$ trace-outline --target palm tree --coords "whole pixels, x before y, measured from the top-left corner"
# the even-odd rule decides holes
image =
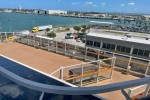
[[[73,29],[77,31],[78,34],[79,32],[81,29],[82,28],[78,26],[74,26]]]

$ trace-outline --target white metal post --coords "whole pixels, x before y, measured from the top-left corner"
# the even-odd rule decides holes
[[[74,57],[76,57],[77,51],[77,46],[75,46],[75,53]]]
[[[148,95],[150,87],[150,84],[148,84],[144,93],[144,97]]]
[[[129,66],[132,59],[132,57],[131,55],[129,59],[128,66]]]
[[[60,77],[62,81],[63,79],[63,68],[62,66],[60,72],[61,70],[60,74],[61,72],[61,77]]]
[[[6,42],[8,42],[7,35],[6,31],[5,34]]]
[[[55,41],[56,43],[56,51],[55,51],[57,54],[57,41]]]
[[[27,35],[27,43],[29,46],[29,35]]]
[[[149,70],[150,64],[150,60],[149,62],[145,72],[145,78],[147,75]]]
[[[99,57],[100,53],[100,50],[98,50],[98,55],[97,59],[99,60],[100,56]]]
[[[128,94],[131,98],[132,93],[131,89],[128,90]]]
[[[50,40],[48,40],[48,52],[49,50],[50,44]]]
[[[86,46],[85,57],[85,61],[87,57],[87,50],[88,48]]]
[[[99,73],[100,69],[101,65],[100,67],[101,60],[98,60],[98,71],[96,81],[97,84],[99,80]]]
[[[13,31],[13,36],[15,36],[14,32]]]
[[[132,56],[130,56],[127,68],[127,73],[128,75],[131,69],[130,63],[132,59]]]
[[[83,82],[82,76],[83,78],[83,66],[84,68],[83,63],[81,63],[81,75],[80,84],[81,88],[83,85],[82,80]]]
[[[65,44],[65,56],[66,54],[66,42]]]
[[[110,77],[112,80],[114,66],[115,66],[116,57],[113,57],[111,63],[111,67],[112,69],[111,70]]]

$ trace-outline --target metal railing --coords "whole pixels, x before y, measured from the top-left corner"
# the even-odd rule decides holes
[[[140,79],[134,80],[123,82],[116,83],[107,85],[100,86],[88,87],[71,87],[57,86],[45,84],[40,83],[29,80],[28,80],[17,75],[7,70],[2,67],[0,67],[0,74],[6,78],[16,83],[21,86],[34,90],[39,91],[41,91],[45,93],[49,93],[65,95],[88,95],[92,94],[105,93],[114,91],[121,90],[124,95],[125,96],[127,100],[131,100],[130,96],[124,91],[124,89],[133,87],[141,85],[148,84],[150,83],[150,78],[148,77]],[[150,85],[147,85],[147,87],[145,91],[145,95],[143,96],[147,96],[149,89]]]
[[[112,77],[113,72],[111,71],[113,71],[116,58],[114,56],[113,58],[109,58],[95,61],[86,62],[74,65],[62,67],[55,71],[50,74],[51,75],[56,77],[62,80],[64,80],[72,84],[75,84],[81,87],[84,85],[89,84],[92,82],[93,83],[97,83],[102,80],[109,79],[113,78]],[[89,81],[90,79],[90,83]],[[79,84],[76,84],[77,83]]]
[[[115,68],[127,71],[129,64],[131,67],[130,73],[139,74],[137,75],[145,76],[149,76],[150,74],[150,60],[136,57],[123,54],[116,53],[104,50],[101,50],[88,47],[82,47],[74,45],[68,43],[60,42],[52,40],[39,38],[35,36],[29,35],[17,35],[16,33],[15,37],[17,42],[32,46],[38,48],[50,51],[54,51],[54,52],[63,54],[67,56],[71,56],[72,57],[86,60],[90,61],[107,58],[116,57],[116,59]]]

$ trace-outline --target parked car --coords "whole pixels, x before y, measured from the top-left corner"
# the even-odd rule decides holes
[[[81,42],[81,39],[79,38],[75,40],[78,42]]]
[[[73,39],[77,40],[79,38],[77,36]]]

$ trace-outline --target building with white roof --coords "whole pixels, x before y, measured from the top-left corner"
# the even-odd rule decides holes
[[[88,35],[87,33],[86,40],[86,47],[90,47],[99,49],[104,50],[110,51],[112,52],[121,53],[137,57],[146,58],[144,59],[149,59],[150,55],[150,38],[148,37],[144,38],[146,37],[137,37],[133,36],[129,35],[131,36],[126,35],[128,36],[122,35],[112,35],[96,33],[89,33]]]
[[[47,10],[47,14],[67,14],[67,11],[61,10]]]

